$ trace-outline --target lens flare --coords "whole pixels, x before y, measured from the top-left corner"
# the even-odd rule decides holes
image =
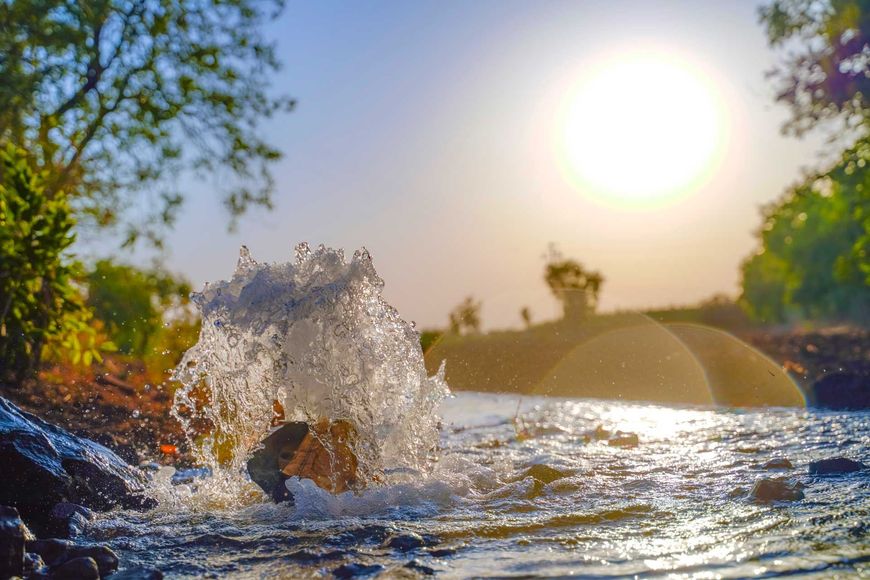
[[[557,154],[563,175],[572,186],[590,198],[606,205],[630,209],[642,209],[661,205],[695,192],[709,180],[721,162],[727,136],[725,108],[713,81],[703,70],[672,54],[652,52],[619,55],[601,60],[597,66],[588,68],[577,84],[567,93],[557,119]]]

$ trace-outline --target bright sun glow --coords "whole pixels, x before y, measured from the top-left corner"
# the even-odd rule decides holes
[[[569,94],[559,120],[559,154],[563,170],[571,183],[583,193],[611,205],[640,208],[652,206],[696,191],[710,176],[718,164],[723,150],[726,130],[723,108],[713,84],[704,73],[672,55],[661,53],[635,53],[605,60],[589,71]]]

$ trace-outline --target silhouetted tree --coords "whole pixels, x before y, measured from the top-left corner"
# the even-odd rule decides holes
[[[473,297],[469,296],[449,313],[449,329],[451,333],[455,334],[480,333],[482,321],[481,316],[482,302],[475,301]]]
[[[545,268],[545,281],[556,298],[562,303],[564,318],[568,320],[578,320],[584,318],[595,311],[601,287],[605,278],[597,271],[588,270],[578,261],[564,257],[554,244],[548,248],[547,262]]]
[[[224,203],[234,218],[252,205],[271,206],[272,180],[268,166],[281,155],[262,139],[258,124],[292,103],[268,94],[268,74],[278,68],[272,44],[262,36],[261,25],[281,8],[283,0],[95,0],[83,1],[45,0],[7,0],[0,5],[0,138],[29,150],[35,168],[47,171],[45,187],[50,198],[62,189],[72,198],[77,215],[101,226],[124,223],[127,244],[142,235],[159,245],[163,227],[172,223],[183,197],[174,179],[183,168],[194,168],[199,175],[213,178],[213,186],[224,193]],[[132,207],[140,214],[121,216]]]
[[[520,311],[520,315],[526,328],[530,328],[532,324],[532,314],[530,309],[528,306],[524,306]]]

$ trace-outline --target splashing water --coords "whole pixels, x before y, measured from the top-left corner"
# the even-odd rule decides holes
[[[269,429],[275,400],[282,404],[287,420],[313,422],[322,419],[350,421],[358,434],[351,447],[359,462],[358,478],[364,483],[400,481],[401,475],[427,473],[431,467],[438,438],[436,408],[449,392],[441,372],[427,377],[417,331],[380,297],[383,284],[366,249],[355,252],[349,262],[342,251],[321,246],[312,252],[304,242],[296,247],[295,263],[257,263],[243,246],[233,279],[211,283],[192,297],[203,318],[198,343],[186,352],[173,377],[183,385],[177,391],[173,411],[184,426],[201,461],[224,474],[239,474],[248,456]],[[194,434],[203,423],[209,427],[209,436],[194,442]]]

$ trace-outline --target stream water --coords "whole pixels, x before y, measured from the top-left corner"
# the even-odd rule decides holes
[[[340,252],[299,246],[295,263],[260,265],[244,252],[233,279],[211,285],[195,298],[205,319],[199,344],[187,353],[176,375],[181,382],[176,408],[211,474],[178,484],[167,470],[156,473],[151,491],[160,506],[146,513],[118,511],[100,515],[87,530],[87,539],[107,544],[119,553],[124,567],[154,566],[170,577],[300,578],[330,576],[420,577],[435,574],[446,578],[562,576],[610,577],[671,575],[707,578],[806,574],[822,576],[870,575],[870,482],[868,471],[836,476],[809,476],[808,465],[812,460],[843,456],[866,461],[870,437],[870,415],[787,408],[740,410],[704,406],[676,407],[608,401],[470,393],[450,395],[441,375],[426,377],[415,330],[379,297],[382,284],[364,251],[347,261]],[[275,400],[293,420],[341,419],[353,422],[359,434],[354,450],[361,462],[361,488],[335,496],[298,477],[286,481],[295,504],[273,504],[243,473],[244,462],[268,428]],[[763,477],[783,477],[805,485],[802,500],[769,503],[754,502],[748,490]],[[194,437],[197,422],[213,425],[209,437]],[[771,469],[768,460],[789,459],[792,467]]]

